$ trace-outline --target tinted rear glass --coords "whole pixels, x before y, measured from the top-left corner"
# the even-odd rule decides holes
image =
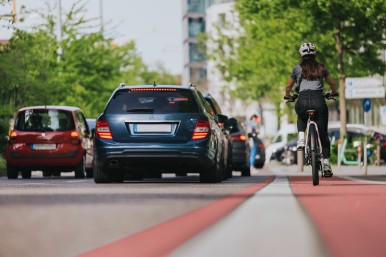
[[[128,89],[117,91],[109,103],[106,109],[106,113],[109,114],[117,113],[122,114],[149,113],[159,114],[174,113],[197,113],[198,109],[196,101],[191,91],[187,90],[169,89],[151,89]],[[166,90],[164,91],[154,91],[156,90]]]
[[[71,112],[62,110],[38,109],[32,109],[19,112],[17,117],[16,124],[16,129],[20,131],[64,131],[73,130],[75,127],[73,118]]]

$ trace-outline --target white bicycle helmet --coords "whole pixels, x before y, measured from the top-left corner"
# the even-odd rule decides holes
[[[314,44],[312,43],[304,43],[300,46],[299,51],[299,52],[301,56],[302,57],[306,55],[316,55],[316,48]]]

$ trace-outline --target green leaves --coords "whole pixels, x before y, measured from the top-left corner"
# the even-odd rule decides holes
[[[0,47],[0,93],[1,97],[0,105],[3,110],[9,105],[13,112],[20,107],[31,105],[73,105],[82,108],[87,117],[95,117],[102,112],[108,99],[115,88],[122,82],[129,85],[158,82],[156,83],[174,84],[179,83],[178,79],[166,72],[161,65],[154,71],[149,69],[143,62],[136,50],[134,42],[128,42],[123,45],[115,45],[112,39],[108,38],[95,27],[94,19],[84,19],[84,1],[74,4],[63,20],[62,30],[63,34],[62,41],[58,42],[56,35],[56,20],[54,16],[55,11],[48,5],[48,13],[39,14],[46,21],[29,32],[16,30],[11,39],[9,44]],[[63,53],[58,57],[58,49],[60,45]]]

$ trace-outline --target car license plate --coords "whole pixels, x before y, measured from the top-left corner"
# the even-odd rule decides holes
[[[172,128],[171,124],[134,124],[133,129],[134,129],[134,133],[171,133],[172,129]]]
[[[32,144],[32,149],[35,150],[55,150],[56,148],[56,144]]]

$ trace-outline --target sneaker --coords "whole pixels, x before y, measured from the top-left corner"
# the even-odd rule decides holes
[[[324,167],[324,177],[332,177],[333,175],[332,170],[330,164],[326,164],[325,162]]]

